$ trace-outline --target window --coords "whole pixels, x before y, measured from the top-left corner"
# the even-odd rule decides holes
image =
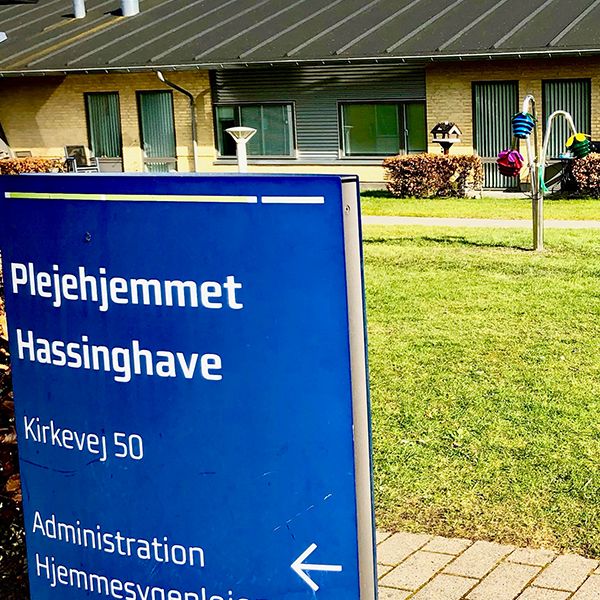
[[[579,133],[591,134],[591,81],[587,79],[573,80],[543,81],[542,91],[543,101],[543,115],[544,127],[549,116],[556,110],[565,110],[571,114]],[[558,118],[553,121],[548,150],[548,156],[556,158],[566,151],[565,143],[572,132],[564,118]]]
[[[474,147],[478,155],[482,158],[484,174],[484,188],[491,189],[519,188],[519,178],[507,178],[499,173],[496,161],[499,152],[507,148],[511,147],[512,141],[511,117],[520,109],[519,92],[519,85],[517,81],[493,81],[491,82],[476,82],[472,84],[474,141]]]
[[[151,172],[167,172],[176,170],[177,162],[173,98],[171,91],[139,91],[137,95],[142,148],[144,153],[145,170]]]
[[[232,137],[225,131],[228,127],[242,126],[255,128],[257,132],[248,143],[247,150],[249,156],[294,156],[294,150],[292,104],[244,104],[242,105],[222,105],[216,107],[216,119],[218,151],[221,156],[236,156],[236,144]]]
[[[120,120],[119,97],[117,91],[107,93],[88,93],[84,94],[89,143],[93,155],[99,157],[122,158],[122,149]]]
[[[345,156],[388,156],[400,153],[414,153],[426,151],[427,145],[425,110],[425,102],[409,102],[395,103],[350,103],[341,105],[342,139],[342,146]]]

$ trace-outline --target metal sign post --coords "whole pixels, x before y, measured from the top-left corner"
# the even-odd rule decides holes
[[[283,176],[21,175],[0,177],[3,259],[32,600],[75,600],[94,597],[134,600],[375,600],[376,590],[363,289],[357,179],[353,177]]]

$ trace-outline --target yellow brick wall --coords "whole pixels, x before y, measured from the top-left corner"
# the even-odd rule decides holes
[[[138,74],[70,75],[63,77],[31,77],[5,78],[0,81],[0,120],[13,150],[30,150],[34,156],[53,157],[63,157],[65,145],[88,145],[84,100],[84,92],[119,92],[123,146],[124,170],[129,171],[143,171],[143,155],[141,147],[136,95],[136,91],[151,90],[171,90],[152,73]],[[196,99],[200,171],[212,170],[212,164],[215,158],[210,87],[208,73],[203,71],[166,74],[170,80],[193,93]],[[185,95],[173,90],[178,167],[179,171],[190,171],[193,166],[193,155],[189,101]]]
[[[458,63],[433,63],[427,68],[426,77],[428,131],[439,121],[451,121],[456,123],[462,131],[462,142],[454,146],[450,152],[460,154],[471,154],[473,149],[472,88],[472,82],[501,81],[519,81],[519,108],[526,94],[534,94],[537,104],[538,126],[538,140],[542,141],[542,80],[559,79],[590,78],[592,91],[591,119],[592,131],[587,133],[591,134],[593,139],[600,139],[600,58],[556,58],[515,61],[466,61]],[[438,144],[430,144],[430,152],[440,152]]]
[[[64,145],[88,145],[84,101],[84,92],[118,91],[120,95],[124,167],[126,171],[142,171],[143,163],[136,100],[136,90],[170,90],[152,73],[139,74],[70,75],[62,77],[28,77],[0,79],[0,121],[14,150],[30,150],[34,156],[62,157]],[[428,132],[437,122],[447,120],[456,122],[463,132],[462,143],[453,146],[452,153],[473,153],[472,81],[518,80],[520,97],[533,92],[538,102],[538,114],[541,114],[541,83],[543,79],[576,78],[584,77],[592,79],[592,137],[600,140],[600,59],[571,59],[431,63],[426,70]],[[209,77],[206,71],[168,73],[171,80],[192,92],[196,96],[200,170],[206,172],[225,172],[236,170],[234,165],[215,165],[214,133]],[[382,182],[384,169],[376,165],[290,165],[249,165],[250,172],[356,173],[366,182]],[[189,171],[193,167],[189,103],[184,95],[173,90],[178,166],[179,171]],[[439,153],[440,146],[430,143],[429,151]]]
[[[62,77],[29,77],[7,78],[0,80],[0,120],[13,151],[30,150],[34,156],[63,157],[65,145],[89,145],[84,104],[84,92],[119,92],[123,146],[124,171],[143,171],[143,154],[141,150],[136,91],[147,90],[170,90],[153,74],[96,74],[90,75],[70,75]],[[199,171],[204,172],[236,172],[236,165],[214,165],[216,157],[210,86],[207,71],[166,73],[170,80],[193,93],[196,97],[199,146]],[[357,173],[363,182],[382,182],[384,169],[376,165],[355,166],[297,165],[251,165],[248,171],[259,173]],[[189,171],[193,168],[189,102],[183,94],[173,91],[175,117],[178,170]]]
[[[287,162],[289,163],[279,165],[250,163],[248,167],[248,172],[262,174],[301,174],[358,175],[362,184],[382,184],[384,171],[382,165],[358,165],[354,164],[350,165],[322,165],[299,164]],[[221,164],[212,166],[210,170],[216,172],[237,172],[237,166],[234,164]]]

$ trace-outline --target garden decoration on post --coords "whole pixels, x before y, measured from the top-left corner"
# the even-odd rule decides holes
[[[523,166],[524,159],[518,150],[520,139],[526,140],[527,158],[530,177],[532,200],[533,228],[533,250],[540,251],[544,249],[543,202],[546,189],[544,181],[547,153],[553,121],[558,116],[564,116],[573,134],[566,143],[567,149],[571,151],[574,158],[582,158],[591,152],[591,145],[587,135],[577,132],[572,116],[568,112],[561,110],[553,112],[548,119],[541,154],[537,157],[538,147],[537,130],[536,126],[535,99],[532,95],[527,95],[523,102],[522,111],[514,115],[511,120],[513,135],[513,142],[511,148],[500,152],[497,161],[498,167],[501,174],[511,177],[518,176]],[[533,131],[533,145],[530,137]],[[531,106],[531,112],[527,111]]]
[[[537,174],[537,160],[536,156],[538,145],[536,122],[536,107],[535,98],[531,95],[527,95],[523,102],[522,111],[514,115],[511,120],[513,135],[513,140],[511,148],[500,152],[497,162],[501,174],[510,177],[518,177],[523,166],[524,160],[518,149],[520,140],[526,140],[527,160],[531,184],[533,223],[533,244],[534,250],[543,250],[543,195],[540,184],[540,180]],[[530,137],[533,131],[533,145]]]
[[[578,133],[569,137],[566,144],[567,149],[573,154],[574,158],[583,158],[591,153],[592,149],[591,145],[590,136],[586,134]]]

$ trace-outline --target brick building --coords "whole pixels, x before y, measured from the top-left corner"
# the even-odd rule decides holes
[[[357,172],[365,183],[382,181],[381,158],[401,152],[441,151],[430,139],[429,132],[438,121],[454,121],[462,131],[462,141],[451,152],[479,153],[489,165],[485,178],[489,187],[506,185],[494,174],[493,157],[510,143],[509,119],[528,92],[536,95],[540,134],[545,116],[558,107],[572,111],[579,129],[600,140],[600,31],[592,25],[600,16],[600,3],[594,0],[483,0],[335,0],[325,5],[318,0],[140,0],[138,15],[121,16],[119,0],[86,0],[86,16],[74,18],[72,0],[0,5],[0,28],[9,38],[0,44],[0,130],[15,152],[44,156],[63,156],[65,145],[88,145],[107,169],[188,171],[194,168],[190,102],[187,95],[158,79],[157,71],[194,97],[198,169],[205,172],[234,170],[234,148],[224,129],[235,124],[254,126],[259,132],[248,146],[252,171]],[[558,127],[551,143],[551,155],[558,156],[565,133]]]

